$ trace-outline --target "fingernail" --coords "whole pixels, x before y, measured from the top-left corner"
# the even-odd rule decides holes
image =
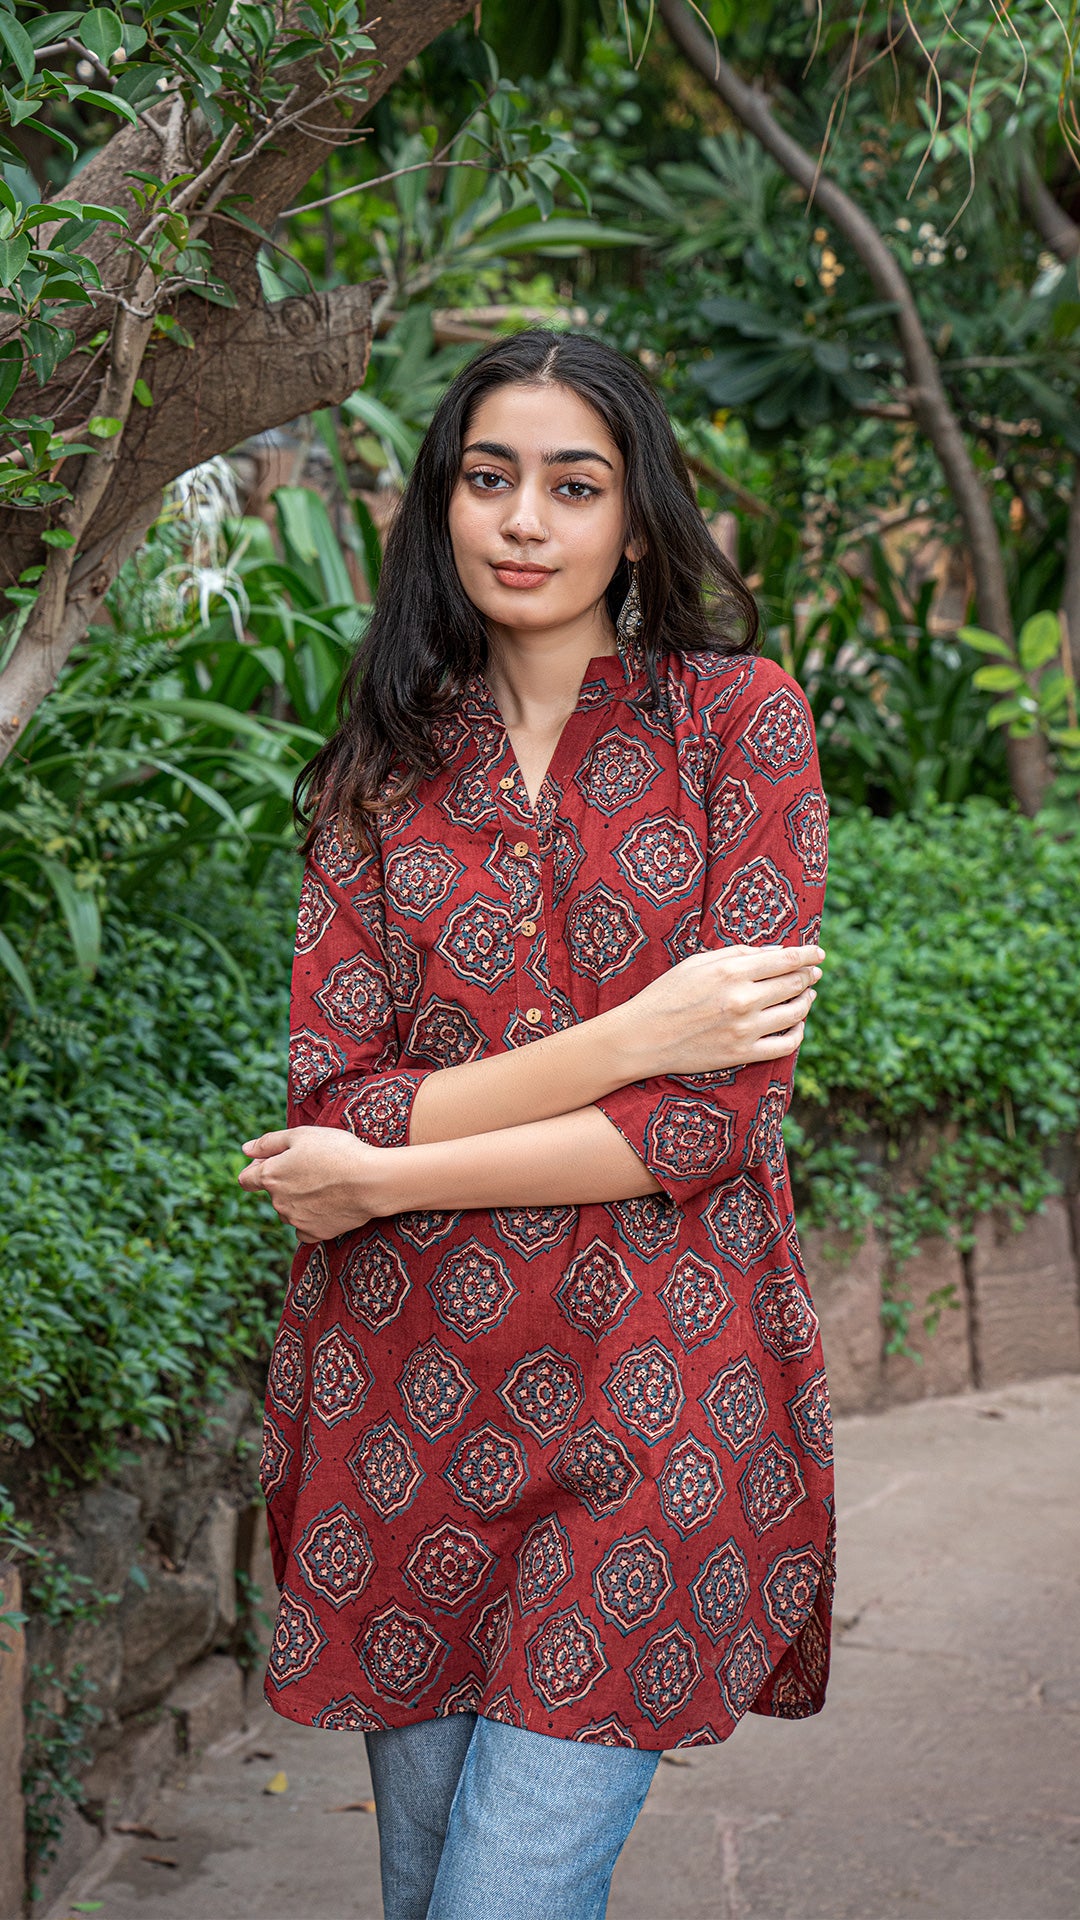
[[[811,969],[812,979],[816,980],[822,978],[822,969],[818,966],[816,966]]]

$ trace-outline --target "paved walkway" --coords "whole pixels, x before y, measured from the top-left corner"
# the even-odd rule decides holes
[[[1073,1920],[1080,1911],[1080,1637],[1076,1590],[1080,1561],[1080,1378],[1066,1377],[841,1421],[837,1439],[840,1541],[836,1647],[828,1707],[815,1721],[777,1724],[751,1715],[724,1747],[696,1750],[663,1764],[618,1869],[608,1920],[983,1920]],[[376,1823],[370,1812],[339,1810],[370,1795],[361,1740],[303,1730],[263,1709],[243,1743],[207,1757],[184,1791],[165,1793],[152,1822],[162,1839],[119,1840],[45,1920],[67,1920],[73,1900],[99,1901],[94,1920],[380,1920]],[[278,1769],[288,1774],[288,1791],[272,1797],[262,1789]],[[155,1851],[178,1864],[167,1868],[144,1858]]]

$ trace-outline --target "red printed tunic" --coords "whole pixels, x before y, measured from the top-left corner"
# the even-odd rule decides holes
[[[831,1424],[818,1329],[799,1252],[781,1129],[793,1077],[791,1059],[626,1086],[596,1102],[652,1171],[663,1192],[618,1203],[402,1213],[297,1253],[270,1366],[261,1468],[280,1602],[265,1683],[268,1701],[283,1716],[328,1729],[377,1729],[467,1710],[560,1737],[653,1749],[722,1741],[747,1710],[799,1718],[821,1708],[828,1674],[833,1534]],[[289,1123],[345,1127],[374,1145],[407,1144],[412,1100],[425,1073],[517,1046],[622,1002],[691,951],[735,943],[811,943],[818,937],[826,874],[827,820],[809,711],[799,687],[767,658],[710,654],[667,657],[659,708],[649,712],[640,653],[593,658],[533,812],[494,698],[478,676],[438,732],[444,766],[380,824],[376,849],[365,852],[326,828],[304,873],[294,973]]]

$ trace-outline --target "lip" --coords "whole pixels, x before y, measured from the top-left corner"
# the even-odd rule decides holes
[[[502,584],[515,588],[528,588],[538,586],[556,570],[541,565],[525,566],[520,563],[491,563],[493,571]]]

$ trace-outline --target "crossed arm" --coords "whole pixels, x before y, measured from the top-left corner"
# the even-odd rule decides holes
[[[374,1147],[338,1127],[302,1126],[265,1134],[243,1145],[252,1160],[238,1178],[247,1190],[265,1190],[282,1218],[295,1227],[301,1240],[326,1239],[361,1225],[371,1218],[410,1210],[579,1204],[620,1200],[664,1190],[661,1182],[597,1102],[643,1080],[789,1060],[800,1044],[824,954],[820,947],[731,947],[691,955],[619,1007],[521,1048],[427,1074],[414,1095],[408,1146]]]

